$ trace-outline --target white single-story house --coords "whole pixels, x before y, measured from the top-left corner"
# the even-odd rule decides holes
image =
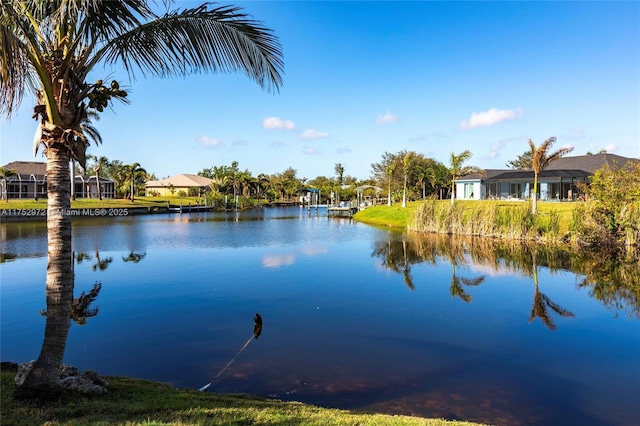
[[[623,167],[627,162],[640,160],[607,153],[569,157],[563,157],[552,163],[538,175],[538,187],[536,191],[538,198],[542,200],[568,201],[578,199],[582,194],[579,184],[588,183],[589,179],[597,170],[606,165],[613,167]],[[471,174],[456,180],[456,199],[502,199],[521,200],[530,198],[533,191],[534,174],[532,170],[486,169],[483,174]]]
[[[15,161],[2,166],[7,170],[14,173],[13,174],[0,178],[0,189],[2,197],[10,199],[37,198],[47,198],[46,162],[22,161]],[[100,185],[101,194],[103,198],[113,198],[115,193],[115,184],[113,180],[107,178],[85,175],[75,175],[74,180],[73,195],[79,198],[98,198],[97,185]]]
[[[188,194],[190,188],[197,188],[199,195],[210,190],[210,185],[213,180],[206,177],[190,174],[180,174],[178,175],[159,180],[153,180],[145,182],[145,192],[147,195],[170,196],[177,195],[181,190]]]

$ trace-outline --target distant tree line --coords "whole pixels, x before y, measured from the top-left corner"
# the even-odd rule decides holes
[[[112,179],[115,183],[116,198],[128,198],[132,200],[137,196],[144,195],[145,191],[145,183],[149,180],[153,180],[157,179],[155,174],[147,172],[139,163],[125,164],[119,160],[109,160],[108,157],[88,155],[86,168],[77,172],[92,176],[97,175],[103,178]]]

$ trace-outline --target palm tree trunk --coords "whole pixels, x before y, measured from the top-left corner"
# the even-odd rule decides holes
[[[102,200],[102,196],[100,187],[99,178],[99,168],[100,167],[96,168],[96,182],[98,199],[101,200]]]
[[[406,208],[406,195],[407,181],[407,177],[405,173],[404,180],[403,196],[402,207],[405,208]]]
[[[455,193],[455,178],[452,182],[451,193],[451,203],[453,206],[455,199],[454,201]]]
[[[538,177],[537,173],[534,173],[534,180],[532,209],[532,214],[536,215],[537,209],[537,183]]]
[[[15,392],[15,398],[45,397],[55,395],[59,380],[59,376],[70,326],[70,314],[73,298],[74,281],[73,277],[71,241],[71,222],[69,214],[70,204],[69,154],[66,148],[58,148],[54,146],[47,150],[48,205],[47,216],[48,250],[48,261],[46,283],[46,295],[47,313],[43,345],[39,356],[23,384]]]

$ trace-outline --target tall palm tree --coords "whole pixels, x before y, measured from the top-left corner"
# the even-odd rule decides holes
[[[532,213],[536,215],[537,209],[537,194],[538,174],[542,171],[550,164],[573,150],[573,147],[564,147],[552,153],[547,153],[550,148],[556,141],[556,137],[550,137],[537,147],[531,139],[528,141],[532,154],[532,160],[531,164],[534,174],[533,199],[532,206]]]
[[[70,216],[62,214],[70,208],[69,162],[72,158],[85,167],[88,139],[83,126],[90,111],[101,112],[115,100],[126,100],[127,92],[121,89],[118,81],[88,83],[87,78],[90,72],[102,72],[103,67],[121,63],[131,79],[137,72],[145,76],[185,76],[198,71],[219,72],[242,72],[267,90],[278,89],[282,83],[283,62],[280,44],[275,35],[260,22],[250,18],[239,7],[227,6],[214,7],[208,3],[190,9],[170,10],[159,16],[146,0],[67,0],[37,1],[3,0],[0,5],[0,113],[9,117],[19,106],[25,93],[32,92],[38,102],[33,111],[38,124],[34,140],[35,150],[42,144],[47,159],[48,199],[47,227],[48,231],[48,259],[46,288],[48,312],[43,346],[33,368],[15,395],[19,397],[57,393],[58,378],[69,328],[69,314],[73,299],[73,282]]]
[[[126,166],[126,172],[130,185],[130,199],[133,204],[135,197],[135,191],[136,181],[140,178],[146,175],[147,171],[143,168],[142,168],[138,162],[133,163],[133,164]]]
[[[430,183],[432,187],[436,187],[435,186],[437,179],[435,172],[432,168],[426,168],[422,166],[419,166],[417,176],[416,183],[421,189],[423,199],[426,198],[426,182]]]
[[[343,185],[344,181],[344,172],[345,170],[341,163],[336,163],[334,167],[334,170],[338,179],[338,183],[340,187]]]
[[[403,196],[402,207],[406,209],[407,198],[406,194],[407,190],[407,180],[411,165],[412,156],[412,152],[405,152],[403,159],[404,186],[403,187]]]
[[[99,156],[89,156],[95,161],[94,170],[96,181],[97,189],[97,193],[99,200],[102,200],[102,195],[100,183],[99,179],[99,175],[101,170],[103,171],[109,167],[109,161],[107,157],[103,156],[97,157]]]
[[[386,169],[385,169],[388,182],[388,191],[387,206],[391,206],[391,182],[395,166],[395,163],[392,162],[387,165]]]
[[[450,170],[452,178],[451,183],[451,204],[453,205],[455,201],[455,184],[456,180],[463,176],[468,175],[474,173],[482,173],[481,169],[474,166],[463,166],[464,163],[472,157],[472,153],[468,150],[466,150],[459,154],[451,153],[450,164]]]

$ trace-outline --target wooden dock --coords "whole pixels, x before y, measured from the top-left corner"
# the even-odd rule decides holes
[[[327,211],[329,216],[333,215],[336,216],[343,216],[345,215],[351,217],[358,211],[358,207],[349,205],[351,206],[331,206],[327,207]]]

